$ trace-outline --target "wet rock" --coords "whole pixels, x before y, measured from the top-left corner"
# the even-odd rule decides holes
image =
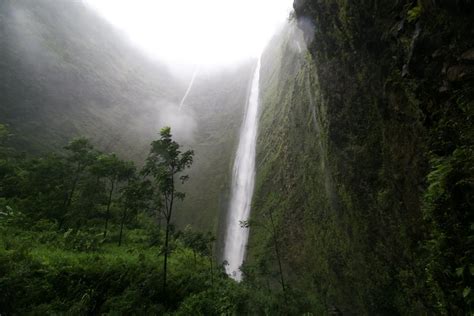
[[[410,74],[410,67],[418,39],[419,39],[421,32],[421,27],[420,23],[417,23],[416,26],[415,32],[414,32],[412,37],[408,55],[407,60],[402,70],[402,77],[405,77]]]
[[[328,315],[333,316],[341,316],[343,315],[341,311],[335,306],[331,305],[333,306],[329,306],[328,311]]]
[[[449,83],[447,81],[443,81],[443,85],[440,87],[439,92],[441,93],[449,91],[450,87],[449,89]]]
[[[442,75],[446,75],[448,67],[448,63],[444,63],[442,68],[441,73]]]
[[[293,6],[295,10],[297,13],[303,9],[306,4],[307,1],[305,0],[295,0],[293,4]]]
[[[474,78],[474,66],[472,65],[465,65],[459,64],[461,65],[456,65],[452,66],[447,69],[447,79],[452,82],[457,82],[466,80]]]
[[[402,77],[406,77],[409,73],[409,68],[408,64],[404,64],[402,70]]]
[[[439,49],[438,49],[433,53],[431,57],[434,59],[443,57],[446,53],[446,50],[442,48],[441,48]]]
[[[474,61],[474,48],[471,49],[465,52],[461,55],[461,60],[468,61]]]

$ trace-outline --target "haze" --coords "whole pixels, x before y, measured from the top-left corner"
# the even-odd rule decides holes
[[[230,64],[253,57],[257,57],[280,24],[286,20],[292,7],[292,0],[180,0],[167,1],[163,0],[83,0],[90,6],[96,10],[111,23],[126,33],[131,40],[143,50],[151,56],[169,64],[182,65],[197,65],[210,66]]]

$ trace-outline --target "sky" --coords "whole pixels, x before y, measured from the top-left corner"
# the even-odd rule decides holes
[[[276,30],[287,20],[292,7],[293,0],[83,0],[111,23],[123,31],[131,40],[135,44],[150,56],[168,64],[181,65],[219,66],[238,62],[250,58],[257,58]]]

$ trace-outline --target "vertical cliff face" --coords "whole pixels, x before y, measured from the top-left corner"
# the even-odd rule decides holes
[[[303,45],[295,39],[296,30],[286,32],[271,43],[263,57],[261,129],[259,139],[258,171],[254,207],[255,226],[252,230],[248,269],[249,279],[256,283],[278,278],[272,234],[260,227],[268,225],[270,216],[276,219],[277,244],[282,250],[283,275],[290,290],[303,291],[308,299],[300,304],[303,309],[325,311],[338,309],[347,314],[410,314],[430,311],[444,313],[463,313],[472,308],[472,295],[469,290],[472,279],[470,269],[472,240],[473,140],[472,116],[473,110],[473,4],[469,1],[367,1],[360,3],[344,0],[332,1],[316,0],[312,1],[295,1],[296,22],[308,47],[308,53],[299,50]]]

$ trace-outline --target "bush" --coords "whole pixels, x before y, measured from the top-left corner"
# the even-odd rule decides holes
[[[102,240],[102,233],[98,233],[95,229],[90,229],[87,231],[69,229],[69,230],[65,232],[63,236],[64,238],[64,242],[66,249],[72,250],[83,251],[97,251]]]

